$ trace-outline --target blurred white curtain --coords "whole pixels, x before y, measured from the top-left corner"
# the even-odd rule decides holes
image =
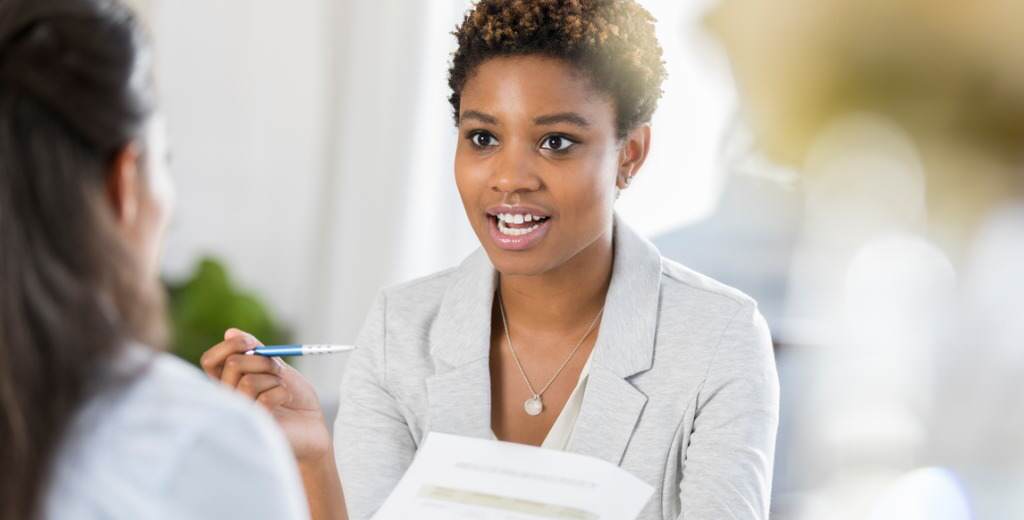
[[[281,320],[302,336],[308,328],[316,244],[320,220],[318,196],[329,168],[326,108],[329,101],[330,32],[325,16],[330,0],[279,2],[272,0],[147,0],[157,55],[158,79],[173,154],[172,167],[178,194],[176,211],[169,230],[163,268],[165,275],[178,279],[188,276],[200,256],[211,255],[225,262],[234,281],[259,295]]]
[[[450,33],[469,5],[465,0],[437,0],[429,2],[354,0],[333,4],[334,48],[338,50],[332,65],[335,80],[333,88],[331,170],[321,191],[320,264],[315,267],[313,325],[306,333],[316,341],[353,341],[373,297],[382,287],[455,265],[478,245],[466,219],[454,184],[452,168],[456,134],[447,100],[447,68],[455,40]],[[345,358],[340,356],[303,363],[303,369],[316,384],[325,408],[332,411]]]

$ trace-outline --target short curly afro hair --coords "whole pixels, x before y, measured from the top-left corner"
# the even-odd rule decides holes
[[[467,14],[454,33],[459,43],[449,71],[450,100],[458,127],[462,89],[478,66],[490,58],[511,56],[540,55],[564,60],[586,73],[596,89],[611,96],[616,104],[617,135],[622,139],[631,129],[650,121],[662,92],[661,87],[666,75],[661,49],[655,34],[654,17],[634,0],[479,0]]]

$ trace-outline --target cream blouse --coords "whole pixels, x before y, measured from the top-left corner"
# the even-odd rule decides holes
[[[543,448],[565,451],[570,443],[577,419],[579,415],[585,391],[591,361],[589,356],[587,362],[581,372],[577,384],[556,420],[549,431],[541,446]]]
[[[576,385],[565,405],[553,424],[541,445],[542,448],[562,451],[566,451],[571,440],[575,425],[581,409],[591,362],[589,356],[587,362],[581,372]],[[492,429],[491,434],[493,438],[498,439]]]

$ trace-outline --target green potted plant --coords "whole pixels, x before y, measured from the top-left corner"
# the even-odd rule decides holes
[[[222,340],[226,329],[233,327],[245,330],[268,344],[288,343],[290,332],[275,319],[265,305],[258,297],[235,286],[224,267],[219,261],[209,257],[201,259],[191,277],[179,283],[166,282],[169,298],[168,304],[171,324],[171,352],[197,366],[203,352]]]

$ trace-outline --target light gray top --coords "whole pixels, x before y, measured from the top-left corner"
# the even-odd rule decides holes
[[[639,519],[767,519],[778,414],[779,389],[769,331],[753,300],[735,290],[662,258],[655,247],[616,217],[614,241],[614,266],[603,317],[592,356],[586,391],[568,450],[610,461],[654,486],[655,492]],[[482,249],[453,269],[382,291],[371,309],[343,379],[335,437],[336,453],[351,518],[367,519],[380,507],[410,464],[428,431],[492,439],[489,359],[492,309],[497,274]]]
[[[142,346],[132,346],[117,361],[113,373],[142,372],[126,385],[111,385],[88,401],[75,417],[57,455],[45,500],[43,519],[97,520],[266,518],[293,520],[310,518],[296,463],[281,431],[264,410],[208,380],[197,369],[168,354],[156,354]]]

